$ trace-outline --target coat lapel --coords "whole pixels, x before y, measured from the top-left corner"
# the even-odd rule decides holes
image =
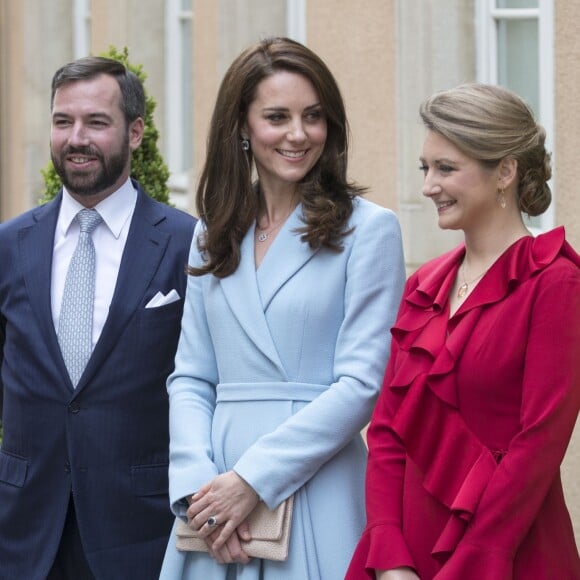
[[[240,265],[234,273],[228,277],[218,280],[230,309],[249,338],[256,346],[266,356],[284,373],[284,369],[272,339],[264,313],[257,284],[254,255],[254,227],[252,226],[243,239],[241,246],[241,258]]]
[[[315,253],[305,244],[300,242],[293,230],[303,225],[300,219],[300,205],[288,219],[270,247],[258,270],[255,269],[254,246],[255,223],[250,227],[241,244],[241,260],[238,269],[231,275],[221,280],[220,284],[230,308],[247,335],[262,352],[285,374],[285,371],[270,332],[265,313],[271,301],[281,286],[299,270]]]
[[[158,268],[164,254],[170,238],[168,234],[161,231],[156,226],[166,218],[163,211],[139,188],[137,201],[121,263],[115,289],[108,316],[99,339],[75,392],[79,392],[101,366],[116,343],[129,321],[141,304],[144,296]]]
[[[265,312],[271,301],[282,286],[292,277],[316,254],[317,250],[312,250],[307,244],[300,241],[300,236],[295,230],[305,225],[301,220],[302,206],[298,205],[286,222],[270,247],[256,274],[263,308]]]
[[[54,239],[56,225],[62,197],[62,192],[51,202],[36,209],[33,213],[33,218],[36,223],[30,227],[23,228],[19,233],[19,248],[22,270],[31,308],[38,322],[43,339],[61,373],[66,379],[71,389],[70,379],[62,356],[52,316],[51,295],[51,285]]]

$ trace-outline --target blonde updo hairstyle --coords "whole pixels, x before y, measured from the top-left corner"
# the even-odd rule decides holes
[[[517,200],[520,211],[532,216],[540,215],[550,206],[551,192],[548,182],[551,176],[550,154],[545,149],[545,129],[537,123],[530,108],[522,99],[512,92],[502,87],[477,83],[471,83],[435,94],[423,102],[420,108],[420,115],[425,126],[448,140],[465,154],[488,167],[496,167],[504,158],[509,157],[517,160]]]

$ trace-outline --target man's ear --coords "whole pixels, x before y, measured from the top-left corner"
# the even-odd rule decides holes
[[[130,124],[129,129],[129,141],[131,152],[138,148],[141,144],[143,138],[144,130],[144,121],[140,116]]]

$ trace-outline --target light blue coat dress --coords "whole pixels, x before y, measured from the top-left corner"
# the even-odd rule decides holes
[[[254,259],[254,227],[250,228],[241,244],[241,262],[235,273],[221,280],[211,275],[189,278],[175,370],[167,382],[170,399],[170,498],[174,514],[184,517],[185,509],[180,501],[221,472],[233,469],[250,484],[271,509],[295,492],[296,496],[288,561],[280,562],[254,559],[247,565],[219,565],[205,553],[178,552],[172,532],[161,575],[162,580],[338,580],[343,578],[364,524],[364,481],[367,451],[360,432],[370,417],[380,386],[389,351],[390,333],[402,292],[405,276],[399,224],[393,212],[357,197],[350,222],[353,232],[344,239],[344,251],[311,250],[294,230],[302,225],[300,204],[277,235],[257,270]],[[194,240],[189,263],[198,265],[203,262]],[[195,239],[202,231],[198,223]]]

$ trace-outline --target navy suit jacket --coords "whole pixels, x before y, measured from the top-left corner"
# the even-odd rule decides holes
[[[153,200],[140,189],[109,313],[97,345],[76,389],[71,384],[59,347],[52,317],[50,296],[53,243],[61,196],[0,226],[0,405],[4,429],[0,458],[0,580],[45,579],[57,551],[71,492],[86,556],[97,579],[157,579],[173,520],[168,505],[168,402],[165,380],[173,368],[186,284],[185,270],[195,222],[191,216]],[[165,294],[174,288],[182,299],[157,308],[144,307],[159,290]]]

